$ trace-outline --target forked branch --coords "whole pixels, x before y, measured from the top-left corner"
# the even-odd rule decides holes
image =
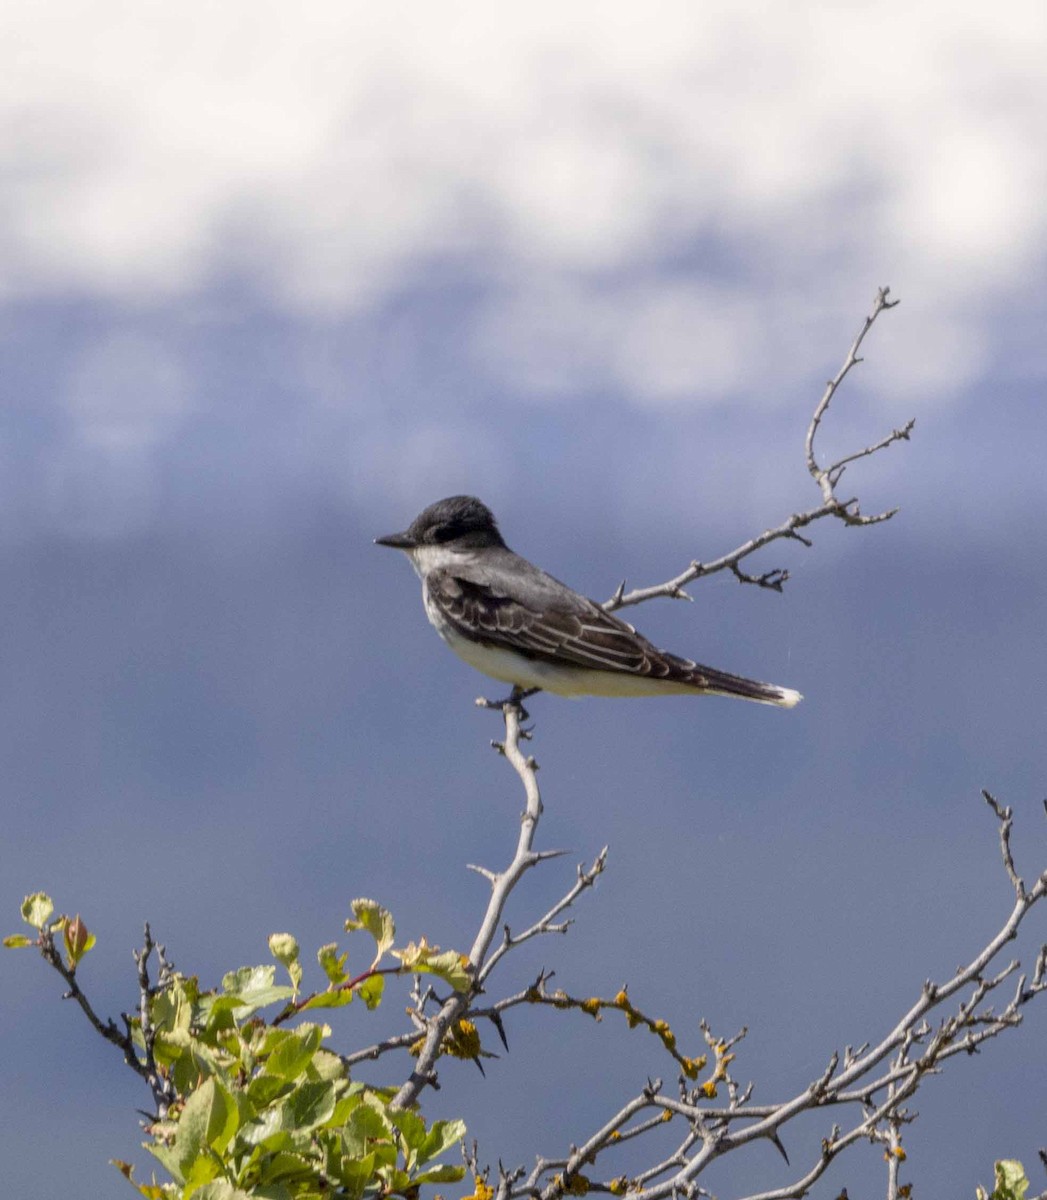
[[[649,1083],[571,1152],[560,1158],[541,1159],[525,1179],[520,1174],[501,1200],[528,1197],[551,1200],[580,1189],[626,1194],[630,1200],[666,1200],[670,1197],[705,1195],[698,1181],[713,1161],[764,1139],[781,1147],[780,1134],[800,1115],[824,1108],[837,1116],[805,1166],[783,1185],[747,1196],[744,1200],[799,1200],[847,1148],[864,1140],[884,1145],[889,1198],[902,1195],[898,1167],[905,1158],[901,1130],[916,1117],[906,1106],[930,1076],[939,1074],[951,1058],[976,1052],[985,1042],[1022,1023],[1025,1007],[1047,989],[1047,946],[1040,949],[1031,975],[1021,974],[1018,961],[1000,963],[1000,957],[1034,907],[1047,898],[1047,870],[1029,887],[1017,873],[1010,849],[1012,812],[984,794],[999,823],[1002,864],[1016,896],[1013,908],[996,933],[951,977],[939,983],[925,982],[915,1002],[876,1043],[832,1054],[823,1072],[790,1097],[768,1105],[751,1104],[752,1084],[741,1086],[732,1073],[733,1049],[741,1036],[722,1042],[707,1032],[707,1042],[717,1057],[712,1077],[695,1086],[692,1072],[681,1072],[676,1095]],[[640,1139],[669,1119],[680,1117],[687,1129],[672,1152],[626,1178],[602,1166],[623,1142]],[[1013,984],[1002,1004],[995,1002],[1011,979]],[[719,1089],[727,1090],[726,1103],[716,1103]],[[559,1007],[586,1007],[571,1000]]]
[[[534,851],[534,840],[542,809],[536,761],[521,749],[521,742],[530,736],[523,726],[522,693],[518,692],[497,705],[503,713],[505,738],[493,746],[509,762],[524,787],[525,803],[516,849],[511,862],[500,872],[475,867],[490,884],[491,894],[468,958],[474,983],[471,990],[448,997],[431,1018],[415,1010],[424,1027],[424,1038],[414,1069],[397,1094],[394,1104],[398,1107],[410,1106],[426,1086],[436,1086],[435,1065],[454,1026],[469,1016],[476,999],[497,963],[515,946],[540,934],[564,931],[555,920],[595,883],[606,862],[606,850],[602,851],[589,869],[579,868],[576,882],[558,903],[519,935],[514,936],[503,920],[509,897],[527,870],[562,851]],[[504,1038],[497,1007],[482,1013],[494,1022]],[[500,928],[503,932],[502,942],[492,951],[492,945]]]
[[[866,336],[881,313],[896,306],[900,302],[889,299],[889,288],[883,286],[878,291],[873,307],[855,338],[840,369],[827,384],[810,420],[805,439],[806,467],[821,491],[822,503],[816,507],[792,514],[779,524],[753,537],[726,554],[707,562],[695,560],[675,577],[659,584],[626,591],[624,580],[603,607],[611,611],[660,597],[691,600],[685,585],[712,574],[728,570],[741,582],[780,592],[790,576],[785,568],[777,568],[758,574],[749,574],[741,570],[740,563],[754,553],[773,542],[786,538],[810,547],[812,543],[801,531],[822,518],[833,517],[850,526],[872,525],[890,519],[898,510],[894,508],[870,516],[862,515],[857,497],[841,499],[836,490],[848,465],[885,449],[897,441],[908,440],[915,424],[913,419],[875,443],[843,457],[824,467],[819,466],[815,453],[815,443],[820,426],[841,384],[853,368],[863,360],[858,353]]]

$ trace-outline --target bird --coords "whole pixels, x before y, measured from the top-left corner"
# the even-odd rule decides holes
[[[790,709],[803,699],[798,691],[730,674],[655,647],[630,624],[513,552],[505,543],[491,510],[476,497],[456,494],[426,507],[404,531],[375,538],[375,544],[404,551],[421,580],[424,607],[429,621],[452,650],[475,669],[526,694],[541,690],[564,696],[642,697],[676,694],[729,696]]]

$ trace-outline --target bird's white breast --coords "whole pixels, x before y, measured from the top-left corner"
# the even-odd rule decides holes
[[[628,697],[694,693],[694,689],[685,685],[618,672],[593,670],[530,658],[503,647],[475,641],[462,635],[447,619],[431,598],[423,578],[423,601],[428,619],[448,646],[464,661],[475,669],[499,681],[519,686],[525,689],[534,687],[567,697],[577,697],[585,695]]]

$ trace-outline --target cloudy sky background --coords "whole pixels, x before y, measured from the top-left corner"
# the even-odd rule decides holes
[[[804,1087],[833,1049],[886,1030],[924,981],[971,955],[1010,907],[980,786],[1016,806],[1025,869],[1043,866],[1045,504],[1047,11],[1032,1],[994,10],[934,3],[627,5],[312,5],[305,14],[274,4],[63,3],[4,11],[0,223],[0,528],[6,832],[0,852],[0,894],[13,929],[21,895],[42,886],[99,932],[87,982],[108,1012],[131,1004],[128,948],[149,916],[179,964],[205,977],[264,955],[265,935],[288,927],[309,947],[336,936],[350,896],[372,894],[393,906],[405,934],[466,946],[483,898],[465,862],[498,863],[510,851],[519,797],[486,745],[494,719],[469,707],[482,684],[430,634],[407,565],[369,543],[447,492],[476,491],[495,508],[511,545],[597,597],[716,555],[818,498],[801,461],[805,421],[882,283],[904,302],[880,321],[824,432],[826,453],[853,451],[915,415],[917,439],[849,472],[866,510],[901,504],[897,520],[873,531],[815,530],[816,548],[769,551],[761,563],[794,572],[782,598],[714,579],[695,588],[696,605],[647,605],[635,618],[656,640],[714,664],[801,688],[808,700],[789,715],[726,702],[536,702],[548,845],[611,850],[611,872],[571,933],[505,973],[508,991],[544,962],[586,994],[630,982],[636,999],[696,1033],[695,1018],[753,1029],[739,1065],[764,1101]],[[122,1186],[104,1160],[135,1155],[135,1090],[33,962],[5,958],[3,1130],[13,1192],[108,1197]],[[492,1160],[558,1153],[665,1065],[639,1040],[529,1016],[509,1028],[515,1052],[479,1077],[449,1066],[432,1116],[462,1113]],[[1041,1015],[1022,1033],[929,1086],[909,1136],[911,1177],[926,1194],[970,1194],[1001,1154],[1032,1160],[1047,1137]],[[772,1153],[723,1170],[709,1185],[722,1196],[783,1182]],[[823,1192],[877,1195],[883,1166],[870,1146],[831,1177]],[[518,902],[521,922],[563,883],[552,866]],[[803,1164],[826,1129],[814,1127],[787,1145]],[[366,1036],[353,1009],[345,1044]]]

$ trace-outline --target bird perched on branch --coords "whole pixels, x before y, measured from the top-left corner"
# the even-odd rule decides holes
[[[424,605],[429,621],[456,654],[479,671],[523,691],[544,690],[562,695],[640,696],[717,694],[789,708],[801,701],[800,692],[721,672],[655,647],[627,623],[507,548],[490,509],[473,496],[452,496],[427,507],[405,531],[375,538],[376,544],[404,550],[422,581]]]

